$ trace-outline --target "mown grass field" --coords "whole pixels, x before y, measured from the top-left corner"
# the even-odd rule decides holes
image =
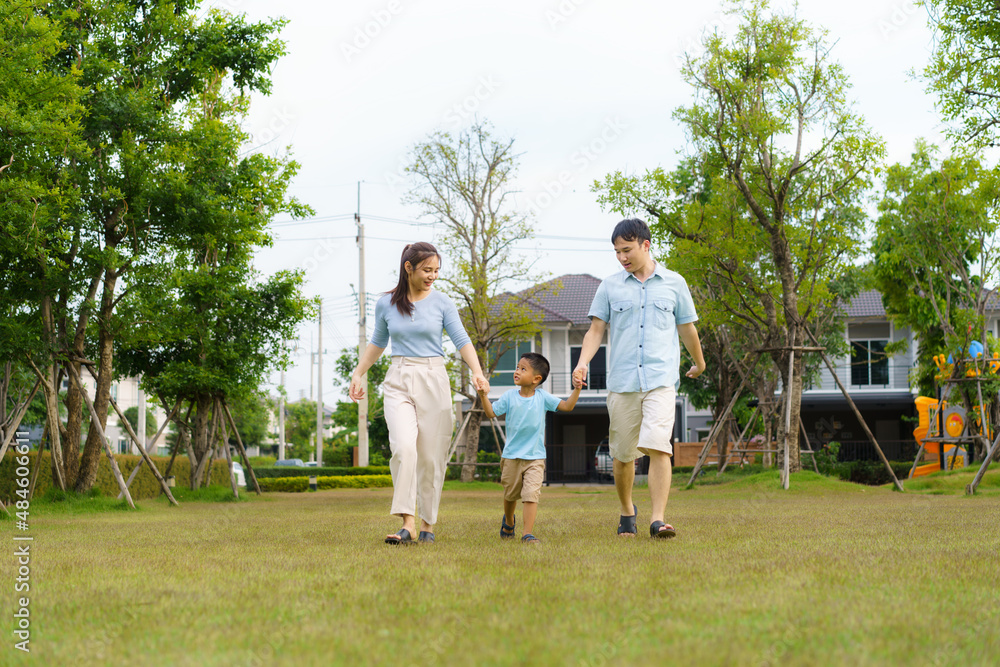
[[[73,665],[532,665],[995,665],[1000,650],[1000,470],[992,470],[977,497],[934,488],[902,494],[801,473],[793,476],[791,492],[780,491],[775,472],[673,492],[667,517],[680,531],[675,540],[655,541],[643,536],[649,509],[648,491],[638,490],[640,538],[616,538],[617,503],[610,487],[553,487],[544,489],[535,533],[543,540],[537,548],[499,540],[500,493],[498,484],[447,485],[435,546],[389,547],[380,538],[398,524],[388,515],[390,489],[340,489],[315,493],[275,494],[242,502],[210,502],[187,497],[179,510],[159,501],[144,501],[137,512],[117,510],[112,500],[56,505],[38,501],[31,514],[31,655],[20,655],[9,632],[0,651],[0,664]],[[0,521],[6,543],[0,565],[4,580],[3,613],[10,624],[13,599],[12,521]],[[956,473],[936,482],[960,490],[968,480]]]

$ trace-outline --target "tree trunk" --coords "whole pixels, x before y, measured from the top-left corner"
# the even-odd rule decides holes
[[[54,364],[46,369],[46,380],[42,384],[42,390],[46,405],[46,428],[49,434],[53,481],[61,490],[67,490],[65,479],[65,466],[61,455],[62,451],[60,441],[61,421],[59,415],[58,397],[57,393],[58,389],[55,384],[58,373],[58,366]]]
[[[111,329],[114,306],[114,297],[118,274],[110,269],[105,273],[99,318],[98,359],[98,374],[95,380],[95,395],[93,401],[98,424],[92,418],[82,456],[75,488],[77,492],[86,493],[91,489],[96,479],[97,471],[103,446],[101,432],[106,429],[110,399],[110,390],[113,379],[113,337]]]
[[[803,381],[802,373],[803,369],[803,358],[801,353],[796,354],[792,368],[792,381],[790,387],[788,383],[788,374],[789,352],[783,352],[778,355],[777,363],[782,372],[784,389],[781,395],[782,406],[776,441],[778,452],[777,460],[779,467],[783,469],[785,442],[787,437],[789,455],[788,468],[790,473],[801,471],[799,434],[799,421],[801,413],[801,400]],[[790,417],[786,414],[786,410],[789,406],[789,391],[791,392]],[[791,427],[785,428],[788,423]]]
[[[196,411],[191,442],[193,458],[190,463],[191,467],[191,489],[199,488],[201,476],[209,457],[210,441],[209,428],[212,411],[212,398],[206,394],[196,396]]]
[[[466,440],[465,453],[463,463],[476,463],[478,455],[481,425],[483,414],[479,409],[479,399],[477,399],[473,406],[468,425],[466,428]],[[461,481],[466,482],[470,482],[474,480],[475,466],[469,465],[463,465],[461,473]]]

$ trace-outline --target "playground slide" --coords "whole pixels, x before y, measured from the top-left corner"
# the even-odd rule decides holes
[[[918,477],[927,475],[940,470],[940,465],[938,461],[916,467],[913,473],[913,477]],[[913,434],[919,446],[927,435],[928,428],[925,426],[921,426],[914,430]],[[935,442],[929,442],[924,445],[926,451],[930,453],[937,453],[939,444]]]
[[[914,471],[913,476],[916,477],[928,475],[941,469],[938,456],[941,450],[942,443],[936,442],[922,442],[927,437],[929,429],[930,411],[938,407],[938,401],[933,398],[919,396],[915,399],[919,420],[918,427],[913,431],[913,435],[918,445],[924,445],[924,452],[935,456],[934,462],[919,466]],[[957,446],[953,444],[945,444],[944,451],[946,458]]]

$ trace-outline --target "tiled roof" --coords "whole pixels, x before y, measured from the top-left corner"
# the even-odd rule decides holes
[[[881,295],[877,290],[867,290],[858,294],[847,306],[845,310],[848,317],[856,317],[860,318],[873,317],[886,317]]]
[[[566,274],[543,284],[543,288],[534,295],[531,301],[546,311],[545,322],[568,321],[576,325],[588,325],[590,321],[587,315],[601,280],[589,274]]]

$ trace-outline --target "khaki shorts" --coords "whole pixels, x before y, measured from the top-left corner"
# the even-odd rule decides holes
[[[650,450],[663,452],[669,455],[673,453],[671,441],[676,408],[676,392],[674,387],[659,387],[646,392],[608,393],[607,404],[610,419],[609,452],[614,459],[626,463],[648,454]]]
[[[545,464],[545,459],[534,460],[514,459],[501,458],[501,481],[504,491],[504,501],[515,502],[519,499],[525,502],[538,503],[544,476]]]

